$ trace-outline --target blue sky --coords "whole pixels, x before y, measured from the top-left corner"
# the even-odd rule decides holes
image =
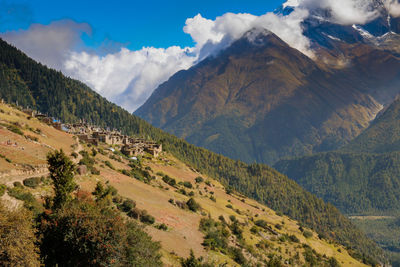
[[[182,29],[187,18],[193,17],[199,13],[205,18],[213,19],[228,12],[239,13],[250,13],[254,15],[261,15],[278,7],[284,1],[278,0],[218,0],[186,1],[180,0],[162,1],[158,0],[138,1],[123,0],[119,1],[113,1],[71,0],[67,1],[51,0],[14,0],[12,1],[0,1],[0,8],[4,11],[0,11],[0,32],[13,30],[26,29],[33,23],[48,24],[59,19],[71,19],[77,22],[85,22],[91,25],[94,34],[89,38],[84,36],[85,43],[90,46],[98,46],[105,40],[115,42],[131,49],[139,49],[144,46],[167,47],[174,45],[187,46],[193,45],[193,41],[190,36],[184,33]]]

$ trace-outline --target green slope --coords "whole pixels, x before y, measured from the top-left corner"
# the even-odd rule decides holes
[[[335,205],[338,209],[347,214],[379,214],[397,211],[400,211],[400,152],[396,152],[384,154],[363,154],[334,152],[330,152],[289,160],[283,160],[274,165],[276,169],[294,179],[301,185],[312,193]]]
[[[39,64],[5,42],[0,40],[0,63],[3,67],[3,72],[8,73],[7,80],[18,81],[13,88],[0,86],[0,97],[9,101],[17,101],[22,105],[29,105],[43,112],[66,121],[75,121],[82,118],[99,125],[118,128],[129,134],[137,134],[161,141],[166,149],[179,159],[206,174],[210,175],[231,186],[240,192],[264,203],[273,209],[280,211],[314,229],[323,235],[354,249],[355,254],[362,258],[374,260],[382,258],[382,251],[361,232],[356,228],[334,207],[324,202],[301,188],[298,184],[272,169],[264,165],[248,165],[239,161],[235,161],[189,144],[183,140],[159,130],[137,117],[130,114],[121,108],[109,102],[80,82],[65,77],[60,73]]]

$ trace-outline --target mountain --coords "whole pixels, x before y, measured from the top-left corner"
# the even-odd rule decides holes
[[[251,197],[276,211],[281,212],[296,220],[320,234],[352,249],[354,256],[362,259],[367,262],[381,261],[383,257],[380,249],[360,231],[352,225],[350,221],[338,212],[336,208],[322,201],[303,189],[293,181],[269,167],[261,164],[255,164],[249,165],[242,162],[233,160],[190,144],[183,140],[155,128],[141,119],[131,114],[103,98],[82,83],[63,76],[62,74],[37,63],[4,41],[0,41],[0,60],[1,72],[0,97],[11,102],[17,101],[21,105],[29,105],[35,109],[66,122],[72,122],[82,119],[100,126],[116,128],[126,133],[150,138],[155,141],[160,141],[167,152],[176,158],[204,175],[212,177],[227,187],[230,186],[239,193]],[[299,55],[299,60],[312,63],[306,57]]]
[[[157,88],[147,102],[134,113],[152,124],[195,144],[230,157],[248,162],[261,162],[271,164],[286,156],[298,156],[337,149],[359,135],[385,106],[391,103],[400,90],[400,62],[394,44],[400,45],[398,35],[394,32],[384,37],[376,37],[371,34],[365,37],[366,29],[372,29],[372,25],[365,25],[365,30],[359,26],[344,26],[327,22],[312,16],[304,22],[304,34],[310,38],[315,57],[311,59],[288,45],[271,32],[253,29],[216,56],[208,58],[188,70],[179,72]]]

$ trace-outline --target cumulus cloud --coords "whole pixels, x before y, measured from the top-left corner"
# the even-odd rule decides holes
[[[53,22],[49,25],[33,24],[26,30],[12,31],[0,34],[0,37],[12,44],[27,54],[34,59],[50,67],[61,70],[66,59],[67,53],[69,51],[82,43],[81,37],[83,33],[91,35],[91,26],[85,23],[77,23],[71,20],[62,20]]]
[[[111,101],[115,102],[129,110],[133,111],[143,104],[157,86],[168,79],[171,75],[180,70],[189,68],[197,58],[190,55],[191,49],[188,48],[184,49],[176,46],[165,49],[159,48],[147,47],[137,51],[133,51],[123,48],[117,53],[101,56],[84,52],[71,52],[67,60],[64,65],[65,72],[70,75],[84,82],[95,89],[102,95]]]

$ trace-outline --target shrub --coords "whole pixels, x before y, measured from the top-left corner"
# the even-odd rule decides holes
[[[164,175],[162,179],[163,181],[169,185],[174,187],[176,185],[176,181],[175,179],[168,176],[169,175]]]
[[[136,203],[132,200],[131,199],[127,199],[123,201],[122,205],[122,209],[124,212],[128,212],[135,207],[136,207]]]
[[[186,203],[186,204],[191,211],[196,212],[202,207],[192,198],[190,198]]]
[[[168,229],[167,225],[163,223],[158,225],[157,224],[156,228],[163,231],[167,231]]]
[[[114,166],[112,165],[110,161],[107,160],[104,162],[106,166],[113,170],[115,170]]]
[[[192,186],[191,182],[187,181],[186,180],[183,184],[185,187],[190,189],[193,188],[193,184]]]
[[[36,188],[41,182],[41,178],[39,177],[34,177],[32,178],[28,178],[24,180],[23,179],[23,184],[28,187],[32,188]]]
[[[282,225],[280,224],[276,224],[275,227],[276,229],[281,230],[282,229]]]
[[[252,228],[250,230],[251,233],[256,234],[258,233],[258,228],[256,226],[252,226]]]
[[[197,183],[201,183],[205,180],[201,177],[199,176],[195,178],[195,182]]]
[[[13,185],[14,187],[18,187],[22,188],[24,186],[18,181],[14,182]]]
[[[264,220],[260,219],[261,220],[257,220],[255,223],[255,225],[259,226],[260,227],[265,229],[268,228],[268,223]]]
[[[306,230],[303,232],[304,237],[309,238],[311,238],[313,235],[314,234],[310,231]]]
[[[155,222],[155,218],[149,214],[148,215],[146,210],[143,210],[141,215],[140,217],[140,221],[143,223],[150,224],[154,224]]]
[[[298,236],[296,236],[292,234],[292,235],[289,236],[289,239],[291,242],[300,243],[300,240],[296,237]]]

